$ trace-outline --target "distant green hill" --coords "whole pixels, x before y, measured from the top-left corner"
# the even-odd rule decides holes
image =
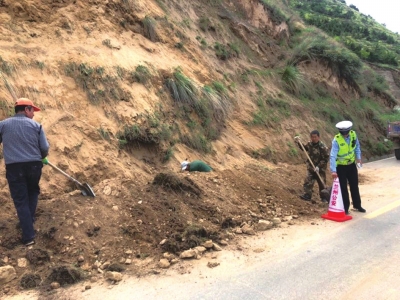
[[[353,5],[347,6],[345,0],[289,0],[290,7],[297,11],[306,24],[313,25],[319,28],[345,45],[362,59],[373,63],[382,64],[393,66],[398,68],[400,65],[400,35],[389,30],[383,25],[375,21],[371,16],[367,16],[359,12],[357,7]]]

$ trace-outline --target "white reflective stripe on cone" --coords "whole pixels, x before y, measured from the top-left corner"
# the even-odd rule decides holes
[[[337,178],[335,178],[333,182],[332,191],[330,197],[329,207],[329,211],[336,212],[344,212],[344,208],[341,190],[340,188],[339,179]]]

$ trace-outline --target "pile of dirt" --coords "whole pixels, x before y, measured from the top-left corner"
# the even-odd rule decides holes
[[[48,285],[55,281],[61,285],[72,284],[83,278],[95,277],[98,272],[115,271],[138,275],[147,275],[157,268],[157,261],[167,252],[177,256],[185,250],[201,245],[208,240],[224,245],[235,243],[239,236],[237,231],[244,223],[254,227],[261,220],[271,220],[275,218],[295,217],[300,222],[317,216],[326,211],[326,206],[318,201],[306,202],[300,199],[303,166],[276,165],[273,169],[262,161],[254,161],[243,168],[203,173],[183,173],[161,172],[156,174],[152,180],[143,185],[138,185],[130,181],[125,181],[122,189],[119,179],[107,180],[93,187],[97,196],[94,198],[82,196],[77,190],[51,199],[43,199],[39,202],[37,219],[35,225],[37,232],[36,244],[27,250],[19,241],[20,233],[11,200],[3,201],[5,208],[0,212],[1,230],[0,258],[16,268],[18,279],[9,283],[1,289],[1,293],[14,293],[21,289],[38,288],[45,294],[50,289]],[[29,261],[26,267],[18,267],[18,261],[24,257]],[[67,265],[76,267],[67,269]]]

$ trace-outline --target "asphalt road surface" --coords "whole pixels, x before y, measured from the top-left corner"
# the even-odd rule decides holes
[[[118,285],[92,285],[92,289],[82,292],[82,287],[73,287],[62,292],[59,299],[123,299],[302,299],[400,299],[400,190],[399,186],[400,172],[400,161],[390,158],[366,164],[360,171],[360,188],[363,207],[367,209],[367,214],[352,211],[353,220],[341,223],[321,219],[314,222],[265,232],[259,237],[246,238],[241,251],[222,251],[217,260],[222,263],[214,269],[206,268],[204,258],[194,262],[191,273],[179,274],[169,269],[165,274],[151,276],[146,278],[127,278]],[[261,249],[266,251],[255,251]]]

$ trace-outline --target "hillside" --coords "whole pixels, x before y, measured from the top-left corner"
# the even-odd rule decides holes
[[[49,160],[82,182],[88,182],[97,194],[96,198],[83,197],[68,180],[48,166],[44,166],[36,226],[38,237],[32,250],[20,246],[17,222],[7,186],[4,168],[0,168],[0,265],[16,266],[17,278],[0,288],[0,296],[15,293],[25,288],[36,288],[46,295],[53,280],[67,285],[81,278],[95,277],[105,271],[126,269],[125,273],[141,275],[160,272],[157,261],[164,256],[178,266],[185,263],[177,258],[182,251],[211,240],[221,246],[234,243],[242,231],[253,232],[260,220],[293,225],[326,212],[316,193],[311,204],[299,199],[305,174],[304,157],[294,144],[293,137],[299,133],[305,141],[311,130],[317,129],[328,146],[335,132],[334,123],[344,119],[352,120],[360,138],[365,160],[392,152],[385,140],[385,121],[400,116],[393,109],[399,101],[389,88],[386,76],[393,78],[392,87],[398,87],[399,74],[396,68],[377,69],[364,63],[358,56],[320,30],[303,24],[297,11],[279,1],[218,1],[70,0],[22,1],[0,0],[0,111],[2,119],[13,114],[13,97],[30,97],[42,110],[34,118],[42,124],[51,145]],[[214,173],[180,173],[180,161],[203,159],[214,168]],[[29,259],[27,267],[17,267],[20,258]]]
[[[315,26],[323,30],[332,37],[341,42],[358,55],[362,59],[371,63],[382,64],[398,68],[400,64],[400,37],[399,33],[394,33],[387,29],[384,24],[378,24],[369,14],[368,16],[359,11],[357,7],[353,5],[347,6],[344,0],[303,1],[291,0],[289,5],[296,10],[307,24]]]

